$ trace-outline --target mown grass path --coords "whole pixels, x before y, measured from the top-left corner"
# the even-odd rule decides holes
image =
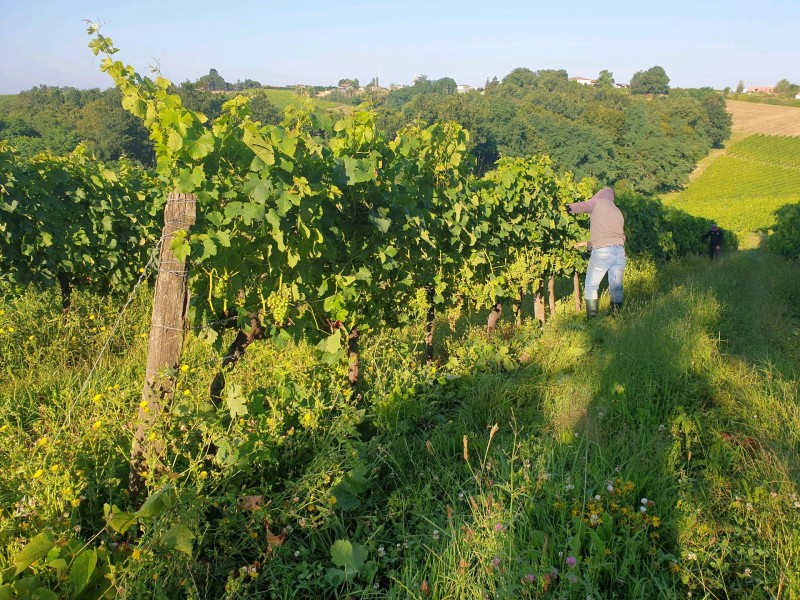
[[[632,277],[628,306],[620,318],[606,318],[584,325],[574,321],[562,322],[544,336],[543,344],[556,346],[568,332],[579,332],[592,350],[579,360],[551,374],[546,404],[550,427],[563,442],[573,436],[586,439],[586,468],[589,496],[620,472],[637,486],[637,492],[653,501],[662,521],[658,532],[662,549],[677,557],[672,567],[681,583],[669,590],[657,575],[646,584],[633,575],[624,584],[618,580],[619,597],[645,597],[656,590],[665,597],[682,597],[689,590],[697,597],[798,597],[800,586],[796,568],[800,550],[800,505],[796,500],[800,477],[800,406],[797,395],[800,370],[800,275],[797,266],[758,250],[732,254],[715,263],[700,259],[662,268],[659,273],[640,271]],[[562,476],[573,481],[581,474],[574,469]]]

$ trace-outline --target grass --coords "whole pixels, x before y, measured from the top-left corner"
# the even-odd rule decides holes
[[[254,344],[228,378],[224,402],[217,409],[207,401],[207,386],[215,371],[210,350],[190,335],[178,376],[179,395],[154,432],[167,448],[167,464],[148,479],[152,491],[170,484],[175,500],[122,535],[103,518],[103,504],[130,507],[125,491],[132,422],[141,393],[148,301],[144,293],[121,318],[115,340],[81,395],[77,395],[118,314],[114,302],[79,294],[73,316],[61,318],[54,294],[29,291],[5,294],[0,311],[0,428],[7,441],[0,449],[0,588],[28,576],[68,597],[72,588],[46,560],[23,569],[19,578],[6,571],[27,541],[48,527],[67,548],[95,549],[115,567],[104,581],[118,596],[163,598],[336,597],[371,598],[687,598],[794,598],[800,594],[800,503],[798,499],[800,426],[797,377],[800,370],[799,267],[757,249],[709,261],[699,258],[662,266],[632,260],[626,275],[626,307],[620,316],[589,321],[571,312],[569,297],[542,332],[532,322],[517,330],[506,322],[495,337],[486,338],[481,322],[461,321],[453,332],[441,322],[436,366],[420,363],[422,328],[374,333],[363,349],[361,398],[343,388],[344,366],[320,364],[306,345]],[[248,413],[232,412],[241,399]]]

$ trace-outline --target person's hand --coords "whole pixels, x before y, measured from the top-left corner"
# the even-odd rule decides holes
[[[566,211],[568,215],[573,215],[572,209],[570,205],[568,204],[566,207]]]

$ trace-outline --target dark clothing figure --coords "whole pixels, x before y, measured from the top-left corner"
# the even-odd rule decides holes
[[[710,259],[713,260],[720,257],[723,240],[723,233],[716,224],[713,224],[710,230],[701,237],[701,240],[709,239],[709,243],[708,254]]]

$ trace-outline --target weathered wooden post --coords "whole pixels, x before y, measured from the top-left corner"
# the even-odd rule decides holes
[[[150,439],[149,435],[155,423],[174,393],[176,371],[179,367],[187,305],[188,260],[178,260],[170,246],[176,232],[189,230],[196,220],[196,197],[192,194],[170,193],[164,211],[164,225],[160,252],[158,273],[155,287],[145,380],[138,412],[137,426],[132,445],[129,485],[130,498],[135,501],[145,486],[144,477],[149,462],[158,459],[163,451],[162,443]]]
[[[555,309],[556,311],[555,302],[555,275],[550,275],[548,282],[548,303],[551,317],[555,315]]]

